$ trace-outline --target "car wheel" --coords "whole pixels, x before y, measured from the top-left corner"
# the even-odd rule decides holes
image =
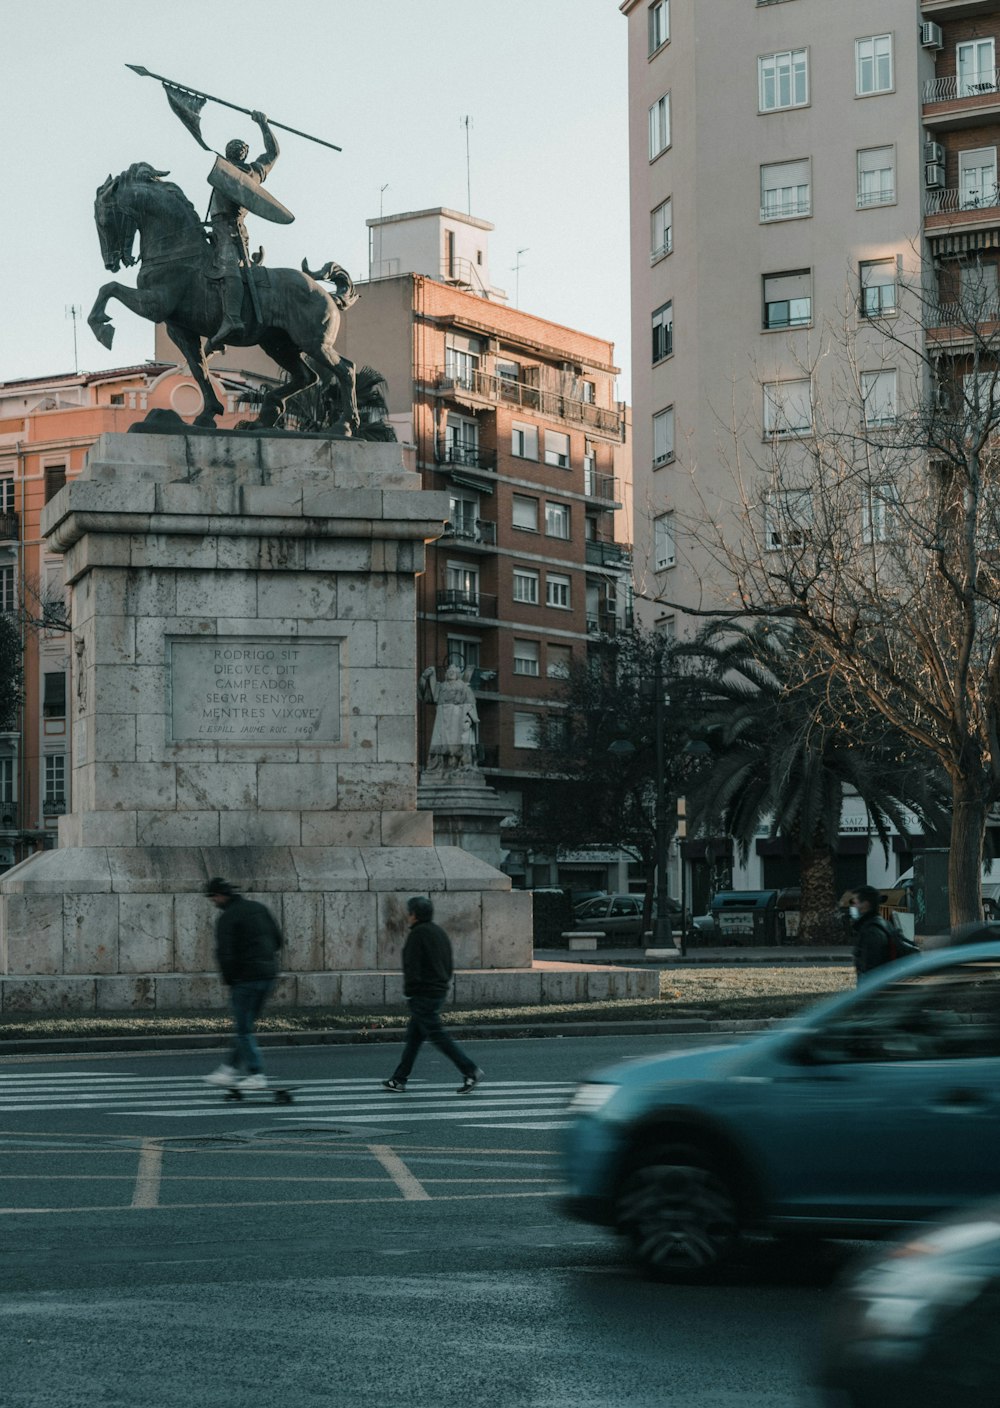
[[[650,1275],[662,1279],[696,1279],[710,1277],[731,1255],[740,1235],[738,1204],[730,1184],[705,1151],[687,1145],[665,1145],[645,1153],[623,1179],[616,1206],[618,1226],[628,1235],[635,1256]]]

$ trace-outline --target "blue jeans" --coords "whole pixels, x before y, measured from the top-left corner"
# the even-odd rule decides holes
[[[407,1029],[405,1046],[398,1065],[392,1078],[404,1084],[411,1073],[417,1054],[424,1041],[428,1040],[456,1065],[463,1075],[471,1075],[478,1067],[446,1032],[441,1023],[439,1014],[445,1002],[445,997],[427,997],[415,996],[407,999],[411,1014]]]
[[[274,984],[274,980],[253,980],[233,983],[229,989],[234,1026],[234,1038],[230,1064],[236,1068],[243,1067],[250,1074],[261,1072],[262,1065],[259,1047],[253,1035],[254,1025]]]

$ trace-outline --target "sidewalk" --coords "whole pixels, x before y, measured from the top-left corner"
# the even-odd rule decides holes
[[[769,947],[691,947],[683,957],[678,948],[604,947],[594,950],[534,949],[535,963],[570,966],[589,964],[634,967],[672,967],[680,965],[753,965],[770,966],[828,964],[853,964],[853,950],[849,945],[826,947],[804,947],[786,945]]]

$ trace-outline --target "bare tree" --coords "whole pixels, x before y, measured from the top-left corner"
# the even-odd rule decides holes
[[[817,358],[796,379],[763,385],[764,434],[734,427],[728,463],[733,490],[722,512],[692,480],[694,509],[681,525],[715,574],[716,602],[691,614],[725,618],[784,617],[796,623],[816,658],[835,672],[846,691],[875,710],[943,766],[951,785],[950,903],[953,924],[981,917],[981,868],[988,811],[1000,795],[1000,315],[996,267],[965,256],[948,265],[929,287],[919,281],[866,284],[838,327],[824,329]],[[678,610],[691,612],[691,603],[669,601]]]

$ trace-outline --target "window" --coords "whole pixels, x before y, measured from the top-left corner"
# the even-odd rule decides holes
[[[648,7],[648,55],[653,55],[669,38],[669,0],[657,0]]]
[[[892,40],[890,34],[857,39],[855,43],[856,65],[856,96],[865,96],[892,91],[893,84],[892,61]]]
[[[997,150],[995,146],[959,152],[959,203],[961,210],[996,206],[1000,201],[997,186]]]
[[[44,804],[65,804],[65,764],[66,760],[64,754],[49,754],[44,757],[44,793],[43,800]]]
[[[808,490],[794,490],[769,493],[765,502],[765,546],[767,550],[776,550],[781,548],[800,547],[806,542],[812,522],[812,509],[811,496]]]
[[[539,663],[540,657],[539,645],[537,641],[528,641],[515,639],[513,643],[513,673],[517,675],[538,677],[540,673]]]
[[[514,361],[508,360],[503,360],[498,358],[496,362],[496,374],[501,381],[511,383],[517,383],[520,379],[520,364]]]
[[[674,458],[674,411],[672,406],[655,413],[652,419],[653,463],[654,467],[667,463]]]
[[[898,267],[895,258],[868,262],[860,264],[861,310],[862,316],[869,318],[878,318],[895,312],[897,307],[897,283]]]
[[[812,425],[811,388],[809,379],[801,379],[764,384],[764,430],[766,436],[788,436],[808,433]]]
[[[676,640],[676,618],[672,614],[658,618],[654,623],[654,633],[661,638],[671,641]]]
[[[544,433],[544,460],[546,464],[564,468],[569,467],[569,452],[570,446],[569,435],[559,432],[547,430]]]
[[[447,640],[448,663],[458,665],[460,669],[472,671],[479,668],[481,643],[478,638],[464,637],[448,635]]]
[[[479,426],[476,420],[449,415],[446,424],[446,462],[473,465],[478,465],[479,443]]]
[[[515,568],[513,572],[513,599],[520,603],[537,605],[539,601],[539,572],[530,570]]]
[[[656,571],[663,571],[674,566],[676,562],[674,528],[674,512],[670,511],[656,517],[654,521],[654,566]]]
[[[514,711],[514,744],[515,748],[536,749],[540,747],[539,732],[538,725],[540,716],[534,713],[528,712]]]
[[[549,679],[566,679],[570,676],[572,661],[572,651],[570,647],[556,644],[548,644],[546,652],[546,674]]]
[[[66,718],[66,677],[63,671],[58,672],[46,672],[43,676],[43,718]]]
[[[973,427],[981,427],[988,422],[991,429],[996,429],[1000,418],[1000,383],[998,370],[964,374],[963,379],[963,389],[966,418]]]
[[[5,806],[15,802],[15,780],[14,759],[8,756],[0,758],[0,806]]]
[[[580,399],[583,404],[594,405],[596,402],[596,383],[591,380],[583,380],[580,384]]]
[[[548,573],[546,581],[546,604],[551,607],[569,609],[571,605],[571,582],[569,577],[558,574]]]
[[[446,587],[449,593],[455,594],[457,600],[474,603],[478,600],[479,586],[479,570],[461,563],[448,563],[446,569]]]
[[[759,57],[758,62],[759,92],[759,110],[765,112],[806,105],[808,101],[808,73],[806,48]]]
[[[49,465],[44,468],[44,498],[46,504],[62,489],[66,481],[66,465]]]
[[[561,539],[569,540],[571,536],[571,527],[570,506],[558,503],[546,502],[545,509],[545,535]]]
[[[654,262],[672,251],[672,199],[667,199],[654,209],[651,213],[651,238],[650,261]]]
[[[760,220],[767,221],[803,217],[811,214],[811,161],[807,158],[793,161],[762,165],[761,170],[761,199]]]
[[[763,284],[763,325],[765,329],[784,329],[809,325],[811,321],[811,271],[807,269],[764,276]]]
[[[966,97],[996,90],[995,41],[992,37],[956,44],[956,53],[958,80],[958,97]]]
[[[668,302],[655,310],[652,316],[652,359],[655,363],[672,354],[673,348],[673,325],[672,302]]]
[[[465,388],[470,388],[473,384],[480,360],[480,345],[477,340],[458,334],[448,334],[445,351],[445,376]]]
[[[14,611],[16,606],[15,583],[15,570],[13,565],[0,566],[0,611],[7,613]]]
[[[513,500],[512,525],[516,528],[538,532],[538,500],[514,493]]]
[[[478,499],[455,496],[451,496],[449,502],[449,519],[453,536],[471,539],[476,538],[479,513]]]
[[[897,379],[895,369],[863,373],[860,377],[864,426],[869,427],[889,426],[895,424],[897,412],[896,399]]]
[[[1000,315],[1000,290],[998,286],[998,266],[994,263],[983,264],[973,256],[973,262],[961,265],[959,269],[961,300],[961,317],[968,322],[993,321]]]
[[[895,151],[893,145],[857,151],[857,208],[862,208],[893,203],[895,199]]]
[[[650,107],[648,115],[649,127],[649,160],[652,161],[670,146],[670,95],[666,94]]]
[[[888,541],[892,533],[894,514],[898,507],[898,493],[895,485],[890,483],[874,486],[866,492],[862,507],[862,538],[865,543]]]
[[[521,423],[514,421],[512,425],[512,436],[511,451],[514,456],[534,460],[538,460],[538,430],[536,426]]]
[[[12,476],[0,476],[0,513],[10,513],[14,511],[15,497],[15,491],[14,480]]]

